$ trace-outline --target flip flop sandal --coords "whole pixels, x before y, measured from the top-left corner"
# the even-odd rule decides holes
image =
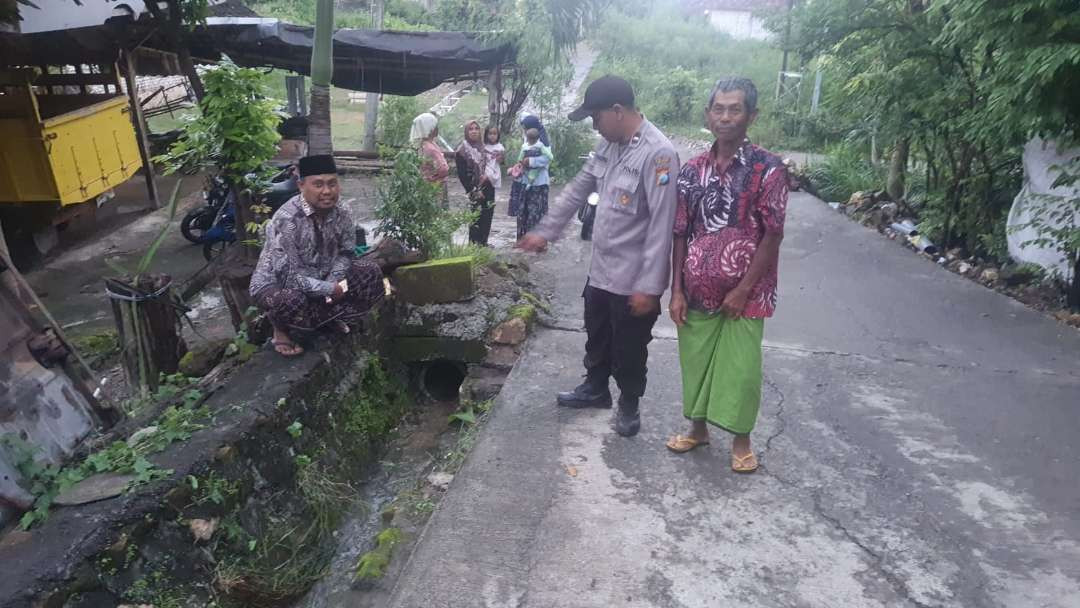
[[[697,447],[710,444],[708,440],[702,441],[680,435],[676,435],[667,440],[666,447],[673,452],[678,453],[685,453],[690,451]]]
[[[756,471],[758,467],[758,462],[754,453],[750,452],[742,457],[732,454],[732,470],[738,473],[752,473]]]
[[[294,357],[303,353],[304,349],[296,343],[281,341],[272,341],[275,351],[279,354],[286,357]],[[289,349],[289,352],[285,352],[285,349]]]

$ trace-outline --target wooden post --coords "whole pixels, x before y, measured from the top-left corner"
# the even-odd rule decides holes
[[[133,52],[129,50],[123,50],[126,69],[126,81],[130,103],[132,108],[133,121],[136,132],[136,137],[142,162],[149,195],[155,208],[160,208],[161,204],[156,185],[148,138],[148,130],[138,93],[136,82],[135,62]]]
[[[259,255],[259,246],[246,243],[249,239],[257,238],[257,234],[251,235],[247,234],[247,223],[255,219],[251,211],[252,197],[250,190],[243,190],[236,195],[236,230],[237,240],[225,250],[218,277],[234,328],[238,332],[246,326],[249,341],[255,344],[261,344],[269,337],[268,326],[257,326],[255,322],[257,315],[248,313],[254,305],[254,301],[249,292],[250,283]]]
[[[157,389],[159,373],[171,374],[177,372],[179,361],[186,348],[180,336],[180,323],[173,303],[174,299],[171,276],[166,275],[151,275],[140,277],[136,281],[106,278],[105,282],[116,325],[121,348],[123,365],[131,386],[145,397]]]
[[[257,322],[258,314],[253,312],[254,300],[250,294],[250,284],[255,266],[241,250],[248,248],[238,243],[226,249],[219,276],[219,280],[235,331],[246,328],[248,341],[254,344],[262,344],[270,337],[270,324],[265,321]]]

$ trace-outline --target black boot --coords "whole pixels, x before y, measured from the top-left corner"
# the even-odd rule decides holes
[[[594,383],[587,379],[572,391],[558,393],[557,402],[559,406],[574,408],[609,408],[613,405],[610,392],[606,385],[602,388],[598,388]]]
[[[620,396],[619,403],[614,426],[615,431],[620,435],[624,437],[631,437],[639,433],[640,427],[639,402],[637,398],[633,398]]]

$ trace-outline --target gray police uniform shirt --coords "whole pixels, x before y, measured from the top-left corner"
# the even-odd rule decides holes
[[[563,190],[534,232],[550,242],[559,238],[570,219],[586,202],[590,193],[597,192],[600,196],[595,218],[589,285],[619,295],[639,293],[661,296],[669,285],[670,260],[676,204],[676,180],[680,166],[680,161],[669,139],[648,120],[644,120],[636,135],[625,146],[601,139],[582,169]]]

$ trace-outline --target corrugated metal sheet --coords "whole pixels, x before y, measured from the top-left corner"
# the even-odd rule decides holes
[[[79,442],[93,429],[95,421],[91,406],[74,385],[72,380],[59,368],[46,369],[33,357],[26,343],[36,332],[29,323],[23,304],[0,281],[0,436],[11,434],[28,443],[37,450],[37,459],[42,462],[59,463],[68,457]],[[0,448],[0,528],[18,513],[17,506],[25,506],[28,495],[20,485],[13,456]]]

